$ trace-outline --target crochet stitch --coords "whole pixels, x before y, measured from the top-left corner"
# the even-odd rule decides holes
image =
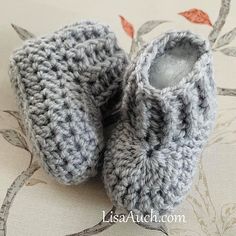
[[[60,182],[66,184],[77,184],[96,174],[99,156],[104,144],[102,119],[108,108],[111,109],[119,99],[121,92],[122,74],[128,62],[126,54],[118,45],[115,35],[108,26],[89,21],[86,21],[67,26],[48,36],[28,40],[21,48],[16,50],[10,60],[10,73],[11,81],[15,89],[20,110],[26,130],[35,152],[39,156],[46,171]]]
[[[106,147],[103,170],[104,181],[107,193],[113,203],[117,206],[137,214],[143,215],[154,213],[159,216],[169,213],[183,200],[191,185],[192,180],[202,148],[206,142],[213,127],[216,114],[216,91],[212,73],[212,59],[209,44],[194,34],[187,31],[174,31],[167,33],[159,39],[154,40],[142,50],[137,58],[127,70],[125,77],[126,82],[122,106],[122,118],[108,142]],[[192,50],[186,53],[187,57],[184,63],[182,55],[188,47]],[[176,55],[180,57],[180,61],[171,62]],[[161,72],[166,73],[167,82],[163,80]],[[176,64],[174,72],[168,70],[168,62],[170,65],[169,70]],[[183,71],[180,70],[179,65],[183,66]],[[155,73],[159,73],[155,81]],[[196,54],[195,58],[190,54]],[[189,62],[190,67],[185,66]],[[162,66],[166,67],[163,71]]]

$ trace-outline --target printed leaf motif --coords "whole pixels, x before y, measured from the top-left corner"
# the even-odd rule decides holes
[[[27,181],[40,167],[37,161],[36,161],[29,165],[27,169],[23,171],[20,175],[18,175],[9,187],[6,194],[0,209],[0,234],[1,236],[5,236],[7,235],[6,230],[7,232],[7,222],[9,214],[10,209],[12,205],[17,194]]]
[[[236,89],[232,89],[224,88],[217,87],[217,93],[218,95],[229,96],[236,96]]]
[[[199,9],[194,8],[187,11],[181,12],[178,14],[184,17],[188,20],[193,23],[201,24],[205,24],[211,26],[212,26],[212,24],[207,13]]]
[[[201,230],[208,235],[210,235],[210,233],[208,229],[208,224],[210,221],[208,216],[207,216],[202,203],[201,200],[198,199],[190,195],[187,198],[188,201],[191,205],[193,209],[195,215],[198,222],[201,227]]]
[[[7,110],[5,111],[4,112],[9,114],[14,117],[17,121],[20,128],[23,134],[26,134],[22,121],[22,120],[18,111]]]
[[[139,36],[146,34],[150,32],[155,28],[161,24],[168,22],[169,21],[159,20],[150,20],[152,21],[148,21],[143,24],[139,29],[137,33],[138,37]]]
[[[93,226],[83,230],[77,233],[66,235],[69,236],[87,236],[94,235],[100,233],[109,228],[117,222],[113,221],[109,221],[110,217],[112,217],[115,213],[116,209],[117,208],[113,206],[111,210],[107,213],[105,217],[105,221],[102,219],[100,222]]]
[[[204,202],[205,208],[207,212],[207,214],[211,217],[213,221],[216,221],[216,211],[212,202],[209,191],[207,180],[203,167],[202,162],[200,162],[199,168],[199,172],[198,183],[196,187],[195,185],[196,190],[203,199],[204,197]]]
[[[198,182],[195,186],[193,194],[188,196],[187,199],[188,201],[191,205],[193,209],[195,215],[198,222],[201,227],[201,230],[207,235],[218,235],[218,229],[216,226],[216,211],[211,199],[209,192],[207,180],[202,166],[201,164],[199,170],[200,171],[199,176]]]
[[[168,230],[167,226],[163,223],[159,223],[151,222],[149,223],[140,222],[136,223],[136,224],[146,229],[159,231],[166,235],[168,235]]]
[[[218,112],[217,119],[217,123],[209,141],[208,142],[207,146],[209,147],[216,144],[216,143],[221,144],[235,144],[236,140],[235,139],[235,127],[234,129],[236,122],[236,108],[225,108],[227,109],[222,109]],[[219,95],[230,96],[236,96],[236,90],[234,89],[230,89],[218,88],[218,93]],[[225,114],[229,114],[228,118],[226,120],[225,118]]]
[[[16,118],[17,119],[21,118],[20,117],[20,115],[18,111],[6,110],[4,112],[9,114]]]
[[[23,136],[18,132],[14,130],[10,129],[6,129],[4,130],[0,130],[0,132],[5,140],[9,142],[9,143],[13,145],[27,150],[27,144]]]
[[[230,6],[231,0],[221,0],[221,5],[217,19],[214,24],[210,33],[208,37],[211,45],[213,45],[218,37],[226,21],[226,19],[230,11]]]
[[[26,184],[26,186],[33,186],[40,183],[42,184],[46,184],[48,183],[44,181],[36,178],[31,178]]]
[[[170,230],[170,235],[173,236],[200,236],[200,235],[199,233],[192,230],[186,229],[176,228],[174,228]]]
[[[11,24],[11,25],[15,31],[16,31],[18,35],[22,40],[25,40],[36,37],[30,32],[25,29],[14,24]]]
[[[138,40],[132,39],[132,40],[131,46],[129,54],[130,58],[133,58],[135,56],[139,49],[138,44],[139,43]]]
[[[132,38],[134,38],[134,29],[133,25],[129,22],[122,16],[120,14],[119,18],[120,16],[122,26],[125,32]]]
[[[224,54],[228,56],[231,56],[236,57],[236,47],[229,47],[219,50]]]
[[[236,226],[236,203],[230,203],[223,205],[221,211],[221,218],[223,225],[223,232],[224,232],[233,227]]]
[[[236,35],[236,26],[234,29],[220,37],[217,42],[215,48],[217,48],[227,45],[233,41],[235,39]]]

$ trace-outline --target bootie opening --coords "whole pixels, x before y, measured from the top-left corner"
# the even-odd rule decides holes
[[[174,86],[179,83],[181,79],[188,75],[191,71],[199,56],[199,51],[196,45],[190,43],[185,40],[181,40],[181,41],[174,45],[174,47],[168,48],[166,44],[163,55],[158,55],[154,58],[150,68],[149,82],[154,88],[161,89]],[[167,44],[172,42],[169,41]]]

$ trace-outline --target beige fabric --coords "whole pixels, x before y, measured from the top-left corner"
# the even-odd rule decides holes
[[[46,34],[66,24],[85,19],[92,18],[110,24],[116,33],[122,47],[129,53],[131,42],[131,38],[124,32],[118,14],[123,16],[132,23],[136,31],[145,22],[151,20],[166,20],[170,21],[159,26],[143,37],[147,41],[164,32],[171,29],[189,29],[205,37],[209,35],[212,28],[205,24],[195,24],[177,14],[193,8],[197,8],[207,12],[213,24],[216,20],[222,1],[168,0],[150,0],[146,1],[128,0],[101,0],[97,1],[89,0],[49,0],[33,0],[9,1],[0,0],[0,130],[11,129],[19,130],[16,120],[3,110],[17,110],[15,98],[9,82],[8,71],[9,57],[13,49],[21,45],[22,41],[9,24],[13,23],[26,29],[36,35]],[[208,147],[204,150],[200,174],[196,176],[194,184],[187,200],[176,210],[175,214],[185,214],[187,223],[167,224],[170,235],[188,236],[203,235],[215,236],[219,235],[234,236],[236,232],[236,175],[235,171],[236,161],[236,96],[219,96],[219,112],[218,123]],[[78,186],[64,186],[56,183],[40,169],[35,173],[17,195],[11,207],[7,225],[7,235],[45,235],[64,235],[80,231],[97,223],[102,219],[102,210],[108,211],[112,206],[105,194],[101,180],[97,178]],[[1,135],[0,140],[0,205],[1,205],[9,187],[16,177],[29,166],[30,155],[27,151],[11,144]],[[215,76],[218,87],[236,88],[236,57],[225,55],[218,51],[214,53]],[[131,223],[119,223],[104,231],[99,235],[128,235],[164,235],[160,232],[150,231]],[[231,10],[220,35],[230,31],[235,27],[236,19],[235,13],[236,7],[236,1],[232,1]],[[236,47],[236,39],[230,43],[230,47]]]

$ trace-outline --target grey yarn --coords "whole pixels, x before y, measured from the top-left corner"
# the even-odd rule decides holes
[[[15,89],[20,109],[26,129],[34,150],[39,156],[46,171],[60,182],[67,184],[77,184],[96,174],[99,156],[104,144],[102,119],[107,110],[112,108],[118,100],[121,92],[122,74],[128,62],[125,52],[119,48],[115,35],[108,26],[88,21],[84,21],[62,28],[51,35],[35,39],[28,40],[20,49],[16,50],[10,60],[10,73],[11,81]]]
[[[212,71],[212,58],[208,42],[187,31],[173,31],[166,34],[162,37],[153,41],[143,49],[132,65],[128,67],[125,78],[126,83],[122,105],[122,118],[112,135],[106,147],[103,171],[104,181],[107,193],[113,203],[117,206],[141,215],[150,214],[152,209],[155,214],[159,216],[171,212],[184,198],[190,188],[193,176],[202,150],[214,125],[216,110],[216,91]],[[179,47],[191,47],[196,54],[196,61],[192,66],[191,70],[183,69],[187,74],[173,77],[173,85],[169,86],[160,85],[160,89],[151,85],[150,77],[154,76],[153,65],[160,63],[157,67],[161,68],[161,60],[179,54],[174,51]],[[173,74],[166,70],[167,74]]]

